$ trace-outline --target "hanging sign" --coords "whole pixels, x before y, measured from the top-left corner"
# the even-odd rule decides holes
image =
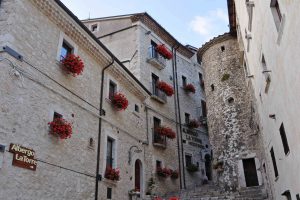
[[[8,151],[14,154],[13,157],[12,165],[23,168],[28,169],[34,171],[36,171],[37,163],[36,159],[34,159],[35,151],[31,149],[20,146],[21,145],[11,143]]]

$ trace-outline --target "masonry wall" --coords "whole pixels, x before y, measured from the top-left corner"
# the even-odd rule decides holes
[[[242,66],[241,54],[239,50],[238,44],[236,39],[228,35],[223,35],[224,39],[216,38],[210,42],[209,46],[204,52],[202,58],[202,63],[205,69],[205,76],[206,94],[208,110],[208,118],[209,136],[213,151],[213,159],[215,167],[218,162],[222,165],[213,171],[214,177],[214,181],[228,191],[234,191],[241,187],[246,187],[245,178],[242,160],[249,158],[254,158],[258,177],[259,185],[263,185],[262,178],[262,173],[261,164],[263,157],[260,141],[259,132],[256,126],[256,118],[253,112],[253,104],[251,96],[246,84],[244,70]]]
[[[287,190],[289,190],[293,199],[299,192],[300,184],[299,180],[295,175],[299,170],[300,163],[298,153],[300,149],[297,143],[299,140],[299,125],[297,116],[299,112],[299,94],[296,92],[299,88],[299,80],[297,77],[299,70],[298,66],[300,62],[299,57],[297,54],[299,47],[299,39],[297,36],[299,28],[299,4],[295,1],[278,1],[278,2],[283,19],[277,29],[274,16],[276,13],[270,6],[270,1],[254,1],[252,26],[252,30],[247,29],[250,22],[247,13],[247,8],[245,2],[235,1],[236,7],[239,38],[240,46],[244,46],[246,59],[248,70],[248,74],[254,76],[250,80],[257,103],[258,111],[261,123],[261,129],[263,136],[264,149],[267,156],[266,163],[266,167],[274,194],[274,199],[282,199],[281,194]],[[290,151],[288,154],[285,154],[279,129],[283,122]],[[262,73],[262,55],[264,55],[265,60],[271,81],[268,92],[265,92],[266,84],[265,73]],[[279,175],[276,179],[270,153],[272,146],[274,150]],[[244,30],[253,37],[249,41],[249,51],[247,51],[248,46],[248,42],[245,38],[245,32]],[[276,119],[269,118],[270,114],[276,114]]]

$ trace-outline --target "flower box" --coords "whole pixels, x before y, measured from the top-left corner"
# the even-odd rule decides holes
[[[157,45],[156,47],[156,51],[166,59],[168,59],[168,60],[172,59],[173,55],[165,46],[164,44],[160,44],[162,45]]]
[[[190,164],[190,165],[186,167],[187,171],[191,173],[197,172],[199,169],[199,167],[198,166],[194,164]]]
[[[179,178],[179,174],[178,170],[172,170],[171,173],[171,178],[174,179],[178,179]]]
[[[107,167],[105,171],[105,173],[104,177],[107,179],[114,181],[118,181],[120,178],[120,173],[119,169],[114,169],[110,167]]]
[[[172,86],[163,81],[159,81],[157,84],[157,88],[164,92],[167,96],[172,96],[174,94],[174,90]]]
[[[119,110],[125,110],[128,106],[128,101],[124,94],[120,93],[116,93],[114,94],[113,94],[111,98],[111,102],[116,109]]]
[[[171,175],[171,170],[167,168],[157,168],[156,173],[157,175],[161,177],[166,178]]]
[[[84,64],[79,56],[77,56],[73,54],[68,54],[61,62],[64,70],[68,72],[66,73],[71,73],[74,77],[78,75],[82,74],[84,68]]]
[[[170,139],[172,139],[176,138],[176,134],[172,129],[168,127],[163,127],[164,126],[160,127],[157,127],[155,130],[155,132],[159,134],[160,135],[165,136]]]
[[[62,139],[66,139],[71,137],[72,133],[72,124],[65,120],[66,119],[60,118],[55,118],[53,121],[48,123],[50,126],[50,134],[52,134],[58,136]]]
[[[194,85],[190,84],[188,84],[184,86],[184,90],[187,92],[190,92],[195,93],[195,89]]]
[[[185,124],[190,128],[197,128],[201,125],[196,121],[198,120],[190,120],[188,124]]]

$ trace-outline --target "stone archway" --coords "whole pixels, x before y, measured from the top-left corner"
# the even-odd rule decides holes
[[[208,180],[212,180],[212,176],[211,165],[211,156],[208,154],[206,154],[205,157],[205,167],[206,175],[208,179]]]
[[[135,188],[136,189],[137,189],[142,193],[143,178],[142,163],[138,158],[135,163],[134,174],[135,172],[135,177],[134,181],[135,185],[134,184]]]

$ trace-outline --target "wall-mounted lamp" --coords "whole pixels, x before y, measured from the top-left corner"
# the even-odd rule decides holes
[[[138,148],[138,147],[134,145],[135,146],[131,146],[128,152],[128,162],[129,166],[131,163],[132,155],[131,151],[134,147],[135,148],[137,149],[132,152],[137,153],[141,153],[142,151],[142,150]]]
[[[253,75],[248,75],[245,77],[249,78],[253,78],[255,76]]]
[[[148,31],[144,34],[148,35],[151,34],[151,31]]]

